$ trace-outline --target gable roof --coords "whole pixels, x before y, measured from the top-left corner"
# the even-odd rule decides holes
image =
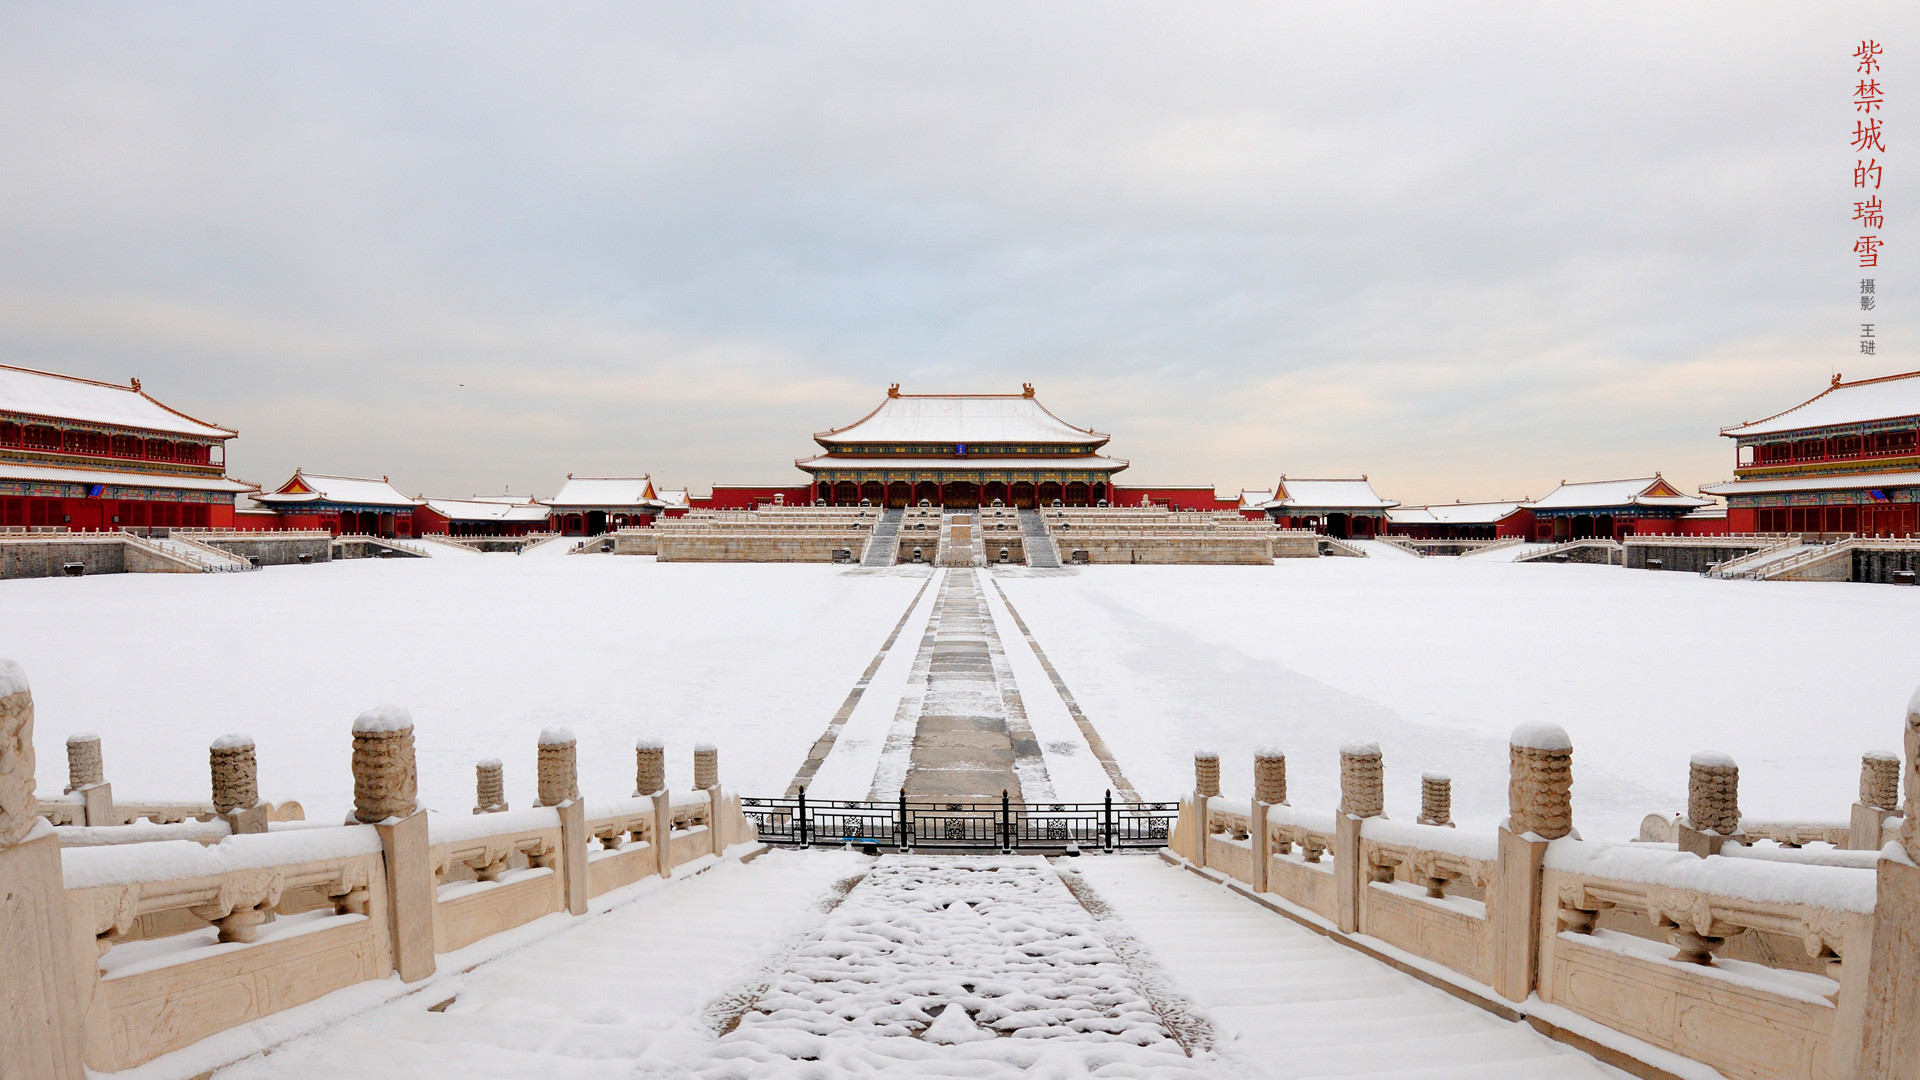
[[[256,501],[272,505],[292,505],[326,503],[348,505],[410,507],[420,505],[420,500],[409,498],[393,487],[385,476],[377,479],[305,473],[297,467],[295,474],[275,491],[256,496]]]
[[[1571,483],[1564,481],[1549,495],[1525,505],[1535,509],[1586,509],[1636,505],[1654,507],[1691,508],[1708,505],[1712,500],[1684,495],[1656,473],[1653,477],[1606,481]]]
[[[551,507],[630,507],[662,504],[648,476],[624,478],[594,477],[575,477],[569,474],[566,482],[554,497],[541,501]]]
[[[815,440],[830,450],[849,443],[915,442],[922,443],[1063,443],[1086,447],[1104,444],[1111,436],[1065,423],[1038,402],[1031,384],[1026,385],[1021,394],[985,395],[901,395],[896,383],[878,408],[848,426],[814,434]]]
[[[1730,437],[1751,436],[1920,415],[1920,371],[1843,383],[1836,374],[1832,385],[1808,401],[1767,418],[1721,429],[1722,434]]]
[[[424,498],[424,506],[445,518],[460,521],[541,522],[548,518],[547,506],[528,500],[510,501],[497,497],[462,500]]]
[[[236,432],[194,419],[154,400],[141,389],[137,378],[124,386],[19,367],[0,365],[0,411],[57,419],[218,439],[235,437]]]
[[[1302,509],[1306,508],[1361,509],[1386,509],[1400,504],[1383,498],[1372,488],[1369,480],[1363,476],[1357,479],[1292,479],[1283,475],[1275,487],[1274,498],[1265,505],[1269,508]]]

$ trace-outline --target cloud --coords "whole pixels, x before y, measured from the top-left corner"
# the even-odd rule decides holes
[[[810,433],[861,416],[891,381],[925,391],[1004,390],[1032,381],[1068,421],[1109,431],[1137,481],[1265,485],[1279,474],[1367,472],[1402,501],[1539,493],[1559,478],[1664,471],[1688,486],[1724,477],[1732,460],[1716,429],[1809,397],[1835,368],[1860,376],[1916,367],[1899,325],[1913,292],[1895,268],[1882,286],[1884,355],[1860,363],[1848,233],[1850,43],[1865,33],[1900,42],[1920,19],[1910,5],[1620,4],[1603,9],[1513,4],[1252,5],[720,4],[679,7],[335,6],[13,7],[0,20],[0,360],[118,379],[136,373],[170,404],[240,428],[233,470],[266,481],[294,467],[385,473],[409,491],[552,490],[566,472],[647,470],[678,484],[792,479]]]

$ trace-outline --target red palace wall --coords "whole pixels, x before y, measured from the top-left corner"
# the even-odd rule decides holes
[[[810,486],[803,484],[796,486],[731,486],[715,485],[710,495],[704,498],[694,497],[689,499],[690,506],[699,509],[752,509],[764,505],[774,505],[777,496],[785,506],[809,506],[814,502]]]
[[[1177,510],[1198,511],[1237,510],[1239,505],[1238,498],[1224,499],[1218,497],[1213,487],[1172,486],[1168,487],[1128,487],[1115,484],[1110,502],[1114,507],[1139,507],[1144,496],[1150,504]],[[1262,513],[1248,516],[1255,517],[1266,516]]]
[[[233,505],[216,503],[17,496],[0,497],[0,526],[63,526],[74,532],[112,531],[123,528],[168,527],[195,528],[227,528],[232,526],[234,511]]]

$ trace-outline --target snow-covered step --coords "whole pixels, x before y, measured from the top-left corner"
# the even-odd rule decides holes
[[[1623,1080],[1628,1075],[1536,1033],[1524,1023],[1508,1022],[1298,925],[1184,869],[1145,856],[1078,859],[1070,866],[1216,1026],[1221,1057],[1274,1080],[1337,1077],[1502,1080]]]
[[[411,995],[221,1070],[221,1080],[337,1080],[341,1077],[418,1080],[628,1078],[655,1053],[681,1058],[683,1045],[710,1045],[714,1036],[704,1011],[731,988],[755,978],[772,944],[805,932],[822,918],[821,901],[834,894],[834,884],[866,869],[869,861],[847,852],[770,852],[751,864],[724,863],[685,881],[665,881],[631,902],[461,974],[443,977]]]

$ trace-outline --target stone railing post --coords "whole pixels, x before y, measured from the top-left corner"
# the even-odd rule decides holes
[[[718,771],[718,748],[711,744],[703,743],[696,745],[694,752],[694,789],[704,791],[719,786]]]
[[[259,802],[255,743],[249,735],[229,733],[210,744],[210,770],[213,807],[236,835],[268,832],[269,808]]]
[[[651,795],[666,788],[664,742],[656,738],[644,737],[636,741],[636,783],[634,795],[638,797]]]
[[[69,782],[65,793],[80,793],[83,798],[83,822],[88,826],[112,826],[120,823],[114,810],[110,786],[105,779],[100,735],[89,732],[71,734],[66,741],[69,767]]]
[[[1200,750],[1195,752],[1194,761],[1195,788],[1188,801],[1192,809],[1190,815],[1191,826],[1186,835],[1192,851],[1184,853],[1195,866],[1204,867],[1207,861],[1207,847],[1212,827],[1209,801],[1220,794],[1219,779],[1219,761],[1217,753],[1209,750]]]
[[[1268,892],[1268,876],[1270,860],[1274,849],[1268,817],[1269,807],[1286,802],[1285,754],[1277,748],[1263,747],[1256,749],[1254,759],[1254,792],[1251,803],[1249,824],[1252,841],[1252,856],[1253,868],[1251,885],[1256,892]]]
[[[476,803],[473,814],[504,812],[509,808],[504,793],[503,763],[497,758],[487,758],[476,763]]]
[[[1898,838],[1882,848],[1877,864],[1877,888],[1857,1076],[1865,1080],[1892,1080],[1920,1075],[1920,1026],[1912,1022],[1920,1013],[1920,868],[1913,859],[1920,850],[1920,791],[1920,693],[1918,689],[1907,705],[1904,732],[1905,762],[1903,820]]]
[[[1572,835],[1571,790],[1571,740],[1558,725],[1540,722],[1519,726],[1510,738],[1509,818],[1498,828],[1495,873],[1487,909],[1494,945],[1493,989],[1511,1001],[1525,1001],[1536,987],[1541,911],[1542,867],[1549,842]]]
[[[654,816],[654,849],[656,853],[656,864],[659,877],[670,878],[674,863],[673,850],[673,818],[670,792],[663,789],[651,793]]]
[[[1848,848],[1858,850],[1878,850],[1881,846],[1882,825],[1888,818],[1898,814],[1901,763],[1899,754],[1886,751],[1869,751],[1862,756],[1859,801],[1852,807]]]
[[[48,1080],[81,1080],[85,1074],[83,1063],[85,1029],[81,1003],[88,994],[87,976],[74,954],[59,844],[51,825],[38,816],[33,735],[34,705],[25,673],[11,660],[0,659],[0,897],[5,897],[5,930],[0,935],[0,983],[19,992],[3,992],[7,1007],[0,1008],[0,1048],[4,1048],[5,1074]]]
[[[417,780],[412,721],[406,710],[389,706],[363,712],[354,722],[352,764],[355,798],[353,821],[374,826],[382,842],[394,968],[404,982],[413,982],[431,975],[435,969],[433,937],[434,876],[429,851],[427,816],[416,804]]]
[[[559,866],[567,909],[574,915],[585,915],[588,896],[588,844],[584,803],[579,794],[577,768],[577,740],[572,730],[564,727],[544,729],[539,736],[537,770],[538,806],[555,808],[560,816],[562,837]]]
[[[1448,775],[1436,772],[1424,772],[1421,777],[1421,811],[1416,822],[1420,824],[1448,827],[1454,826],[1451,816],[1451,781]]]
[[[1678,849],[1704,857],[1717,854],[1726,842],[1743,843],[1739,828],[1738,789],[1738,766],[1731,757],[1716,751],[1694,754],[1690,761],[1688,807],[1686,819],[1677,824],[1676,838]]]
[[[1336,883],[1336,923],[1343,933],[1357,933],[1360,927],[1360,906],[1368,878],[1361,854],[1360,840],[1364,819],[1381,815],[1383,811],[1383,759],[1377,743],[1355,743],[1342,747],[1340,754],[1341,801],[1335,824],[1334,851]]]

